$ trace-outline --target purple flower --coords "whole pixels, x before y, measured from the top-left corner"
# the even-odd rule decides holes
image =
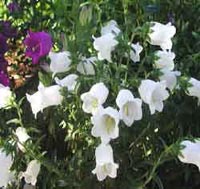
[[[20,9],[20,8],[18,4],[19,3],[14,2],[10,2],[12,3],[9,3],[7,7],[10,13],[14,13],[19,11]]]
[[[2,56],[8,49],[7,43],[7,39],[4,35],[0,33],[0,55]]]
[[[16,29],[12,27],[10,22],[8,21],[0,21],[0,31],[4,36],[8,38],[15,37],[16,37],[17,33]]]
[[[41,31],[43,32],[31,32],[31,30],[28,34],[28,35],[24,41],[24,43],[27,47],[25,55],[33,59],[32,60],[33,64],[37,64],[38,63],[40,58],[43,57],[49,53],[52,47],[52,42],[51,37],[48,33]]]
[[[6,74],[2,71],[0,71],[0,83],[4,85],[5,86],[9,86],[10,83],[8,75]]]
[[[8,63],[2,55],[0,55],[0,71],[4,71],[6,74],[7,70]]]

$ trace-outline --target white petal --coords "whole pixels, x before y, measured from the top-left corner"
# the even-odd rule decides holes
[[[139,62],[140,60],[140,53],[142,52],[143,48],[139,43],[135,43],[137,44],[131,44],[132,50],[130,52],[130,57],[133,62]]]
[[[0,176],[0,187],[6,187],[8,183],[12,181],[14,177],[14,174],[10,172],[10,169],[12,165],[13,161],[11,156],[9,155],[7,156],[5,152],[3,152],[0,148],[0,169],[1,167]]]
[[[135,120],[140,120],[142,117],[142,106],[141,108],[142,103],[140,99],[134,99],[133,101],[129,101],[126,103],[124,105],[120,110],[120,115],[122,119],[127,126],[131,126]]]
[[[155,62],[155,66],[157,69],[161,69],[163,71],[169,71],[174,69],[174,62],[175,54],[173,52],[169,51],[158,51],[157,50],[156,55],[158,58]]]
[[[110,144],[102,144],[104,143],[100,144],[96,149],[95,152],[96,162],[97,164],[101,164],[111,162],[113,162],[113,152],[112,148]]]
[[[40,91],[37,92],[32,95],[26,94],[27,99],[29,102],[31,106],[33,114],[35,115],[35,119],[36,117],[38,112],[43,111],[44,108],[42,95]]]
[[[9,103],[12,96],[12,93],[9,87],[6,87],[1,84],[0,85],[0,109],[3,108],[4,108],[10,104],[11,103]]]
[[[114,139],[118,137],[119,135],[119,130],[118,126],[119,122],[119,115],[118,111],[110,107],[107,107],[109,108],[99,110],[93,115],[92,120],[94,126],[92,129],[92,135],[96,137],[101,137],[102,143],[107,143],[111,140],[109,139]]]
[[[123,106],[127,101],[131,101],[135,98],[134,97],[130,90],[125,89],[121,89],[123,90],[120,90],[118,94],[116,99],[116,103],[119,108]]]
[[[156,82],[155,82],[151,80],[143,80],[139,88],[139,92],[141,97],[143,101],[149,105],[150,110],[151,114],[154,114],[156,110],[160,112],[162,111],[163,107],[163,101],[167,99],[169,96],[169,94],[167,90],[166,89],[166,81]]]
[[[133,95],[130,90],[122,89],[124,90],[120,90],[116,99],[116,103],[120,109],[119,114],[120,112],[120,118],[124,121],[127,126],[131,126],[133,124],[134,120],[140,120],[142,117],[142,107],[141,109],[142,101],[140,99],[136,98],[135,99]]]
[[[115,47],[118,43],[117,39],[116,41],[115,39],[115,35],[111,34],[113,33],[109,33],[107,34],[106,34],[100,37],[96,38],[94,38],[94,40],[93,44],[94,48],[98,51],[98,59],[101,60],[106,60],[110,62],[112,62],[111,57],[111,53],[114,49]]]
[[[61,96],[60,91],[61,87],[57,85],[53,85],[55,86],[46,87],[44,92],[43,94],[44,98],[45,108],[50,106],[59,105],[60,105],[63,99],[63,96]]]
[[[97,175],[97,179],[100,181],[103,181],[107,176],[104,170],[103,170],[101,165],[97,165],[93,171],[92,172],[92,173]]]
[[[68,71],[70,68],[71,61],[70,58],[70,53],[67,51],[62,51],[64,52],[53,53],[55,52],[51,52],[50,51],[49,56],[51,60],[50,66],[50,70],[52,71],[55,76],[56,73],[60,73]]]
[[[200,102],[200,81],[194,78],[191,78],[189,81],[189,83],[193,86],[189,87],[188,88],[188,94],[189,96],[193,96],[198,98],[198,102]]]
[[[121,32],[119,28],[118,27],[117,22],[114,20],[109,21],[104,27],[102,27],[101,31],[101,35],[106,35],[104,34],[112,33],[116,35],[117,35]]]
[[[109,92],[108,88],[103,84],[105,83],[98,83],[94,85],[93,85],[91,89],[90,90],[90,94],[97,98],[100,104],[103,104],[106,100],[108,96]]]
[[[81,99],[83,102],[82,108],[84,112],[88,113],[92,113],[93,114],[101,107],[101,103],[100,103],[98,98],[90,94],[90,92],[86,92],[88,93],[84,93],[81,95]]]
[[[25,128],[21,127],[18,127],[15,132],[16,136],[17,136],[19,141],[22,143],[26,142],[30,137],[27,133]]]
[[[181,150],[181,155],[178,156],[179,160],[183,162],[184,163],[194,164],[199,167],[200,163],[199,165],[200,159],[200,142],[199,140],[195,140],[195,142],[190,141],[186,140],[184,141],[182,141],[181,144],[182,145],[184,146],[184,149]]]
[[[180,76],[181,73],[177,71],[165,71],[164,70],[163,75],[162,75],[158,78],[162,81],[166,81],[166,85],[168,89],[169,88],[171,91],[176,87],[177,83],[177,76]]]
[[[108,96],[109,92],[106,86],[102,83],[97,83],[91,87],[90,91],[82,94],[81,97],[82,102],[83,100],[83,105],[82,107],[85,113],[90,113],[94,114],[102,105],[106,100]]]
[[[98,180],[101,181],[105,179],[108,176],[112,178],[115,178],[117,175],[118,164],[114,163],[113,155],[113,151],[110,145],[108,144],[101,144],[96,148],[95,152],[96,162],[96,167],[92,172],[97,175]]]
[[[116,178],[117,176],[117,170],[119,166],[117,165],[119,164],[114,163],[110,163],[108,169],[110,169],[110,172],[108,176],[112,178]]]
[[[151,102],[152,98],[152,94],[156,87],[156,82],[151,80],[147,80],[149,79],[145,80],[142,80],[141,84],[138,89],[139,91],[140,96],[145,103],[149,104]]]
[[[77,78],[79,77],[75,74],[72,74],[68,75],[64,78],[60,80],[60,78],[59,80],[57,76],[55,79],[56,84],[57,84],[63,87],[67,87],[68,91],[72,91],[75,89],[77,82]]]
[[[154,90],[152,94],[152,98],[154,102],[158,101],[162,101],[167,99],[169,96],[169,94],[167,90],[166,89],[166,82],[164,81],[160,81],[162,82],[157,82],[156,84],[156,88]]]
[[[38,91],[32,95],[26,94],[27,100],[30,102],[32,110],[36,118],[38,112],[41,111],[43,111],[43,109],[49,107],[49,106],[60,105],[62,103],[63,97],[60,93],[60,91],[61,87],[57,85],[53,85],[55,86],[46,87],[42,88],[40,87],[39,91]]]
[[[40,166],[41,166],[39,162],[37,160],[33,160],[30,162],[29,163],[25,172],[23,173],[22,174],[22,175],[25,179],[26,183],[30,184],[35,185],[37,181],[37,177],[40,171]]]
[[[172,48],[172,44],[171,39],[175,34],[176,32],[176,28],[169,23],[165,25],[162,24],[157,22],[152,22],[153,26],[151,28],[152,32],[150,33],[149,34],[150,40],[150,44],[155,45],[156,45],[160,46],[163,50],[170,49]]]
[[[81,74],[88,75],[95,75],[94,64],[94,63],[97,59],[96,57],[92,57],[90,58],[84,59],[79,63],[77,67],[77,71],[81,73]]]

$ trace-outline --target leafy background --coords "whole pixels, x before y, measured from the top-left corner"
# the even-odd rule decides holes
[[[13,168],[18,171],[26,169],[26,162],[36,157],[42,161],[43,165],[38,181],[38,188],[57,188],[120,189],[124,188],[129,189],[160,189],[164,188],[178,189],[200,189],[199,172],[195,166],[180,163],[176,158],[179,149],[177,143],[184,138],[200,137],[200,109],[197,105],[197,100],[185,95],[185,90],[180,90],[171,94],[170,98],[166,101],[164,111],[151,116],[149,115],[148,108],[144,105],[144,120],[136,122],[130,129],[120,123],[120,137],[111,143],[114,149],[115,160],[120,166],[117,179],[107,179],[103,182],[98,182],[91,172],[95,165],[94,151],[98,141],[92,137],[90,133],[91,128],[90,117],[82,112],[80,99],[78,95],[67,96],[67,91],[62,91],[67,97],[60,108],[48,108],[34,120],[30,107],[25,98],[21,104],[21,113],[23,122],[33,140],[28,146],[27,155],[20,153],[8,142],[13,136],[12,132],[17,128],[17,123],[8,123],[6,122],[18,116],[15,110],[0,110],[0,145],[6,146],[7,151],[17,154]],[[88,56],[96,52],[92,48],[92,35],[98,36],[101,26],[106,22],[112,19],[116,20],[124,34],[125,41],[131,38],[134,32],[133,41],[144,40],[146,36],[145,22],[156,21],[163,23],[172,22],[178,30],[174,40],[173,50],[176,54],[176,67],[183,74],[179,82],[183,85],[188,76],[200,79],[200,1],[196,0],[96,0],[85,1],[77,0],[46,0],[42,1],[32,0],[18,0],[20,11],[13,13],[9,13],[6,7],[11,1],[3,0],[0,3],[0,19],[11,21],[18,31],[18,38],[10,42],[10,50],[6,55],[17,63],[10,62],[11,66],[20,76],[19,69],[21,63],[27,65],[31,71],[31,78],[26,79],[20,87],[16,86],[17,81],[13,80],[13,87],[16,93],[18,101],[27,93],[31,93],[37,90],[38,78],[48,85],[49,77],[36,66],[32,66],[30,60],[23,58],[24,48],[22,42],[28,30],[39,31],[43,30],[50,32],[55,43],[54,50],[69,50],[72,54],[74,72],[80,53]],[[100,78],[109,86],[112,95],[116,97],[116,90],[123,86],[117,86],[127,71],[122,68],[113,66],[110,71],[107,65],[98,64],[96,69],[97,73],[94,77],[80,77],[81,87],[77,88],[76,95],[88,90],[92,84]],[[129,65],[128,78],[124,85],[137,92],[138,82],[137,77],[141,79],[146,76],[144,71],[139,72],[139,66]],[[156,49],[148,48],[143,55],[144,63],[144,69],[150,70],[152,58],[146,55],[153,53]],[[115,98],[110,98],[107,104],[113,104]],[[17,186],[10,186],[10,188],[21,188],[23,183]],[[123,50],[119,48],[118,56]],[[45,151],[45,155],[40,154]]]

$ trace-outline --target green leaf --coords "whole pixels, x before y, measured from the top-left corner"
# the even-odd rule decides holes
[[[6,122],[6,124],[19,124],[20,126],[20,120],[16,118],[12,119]]]

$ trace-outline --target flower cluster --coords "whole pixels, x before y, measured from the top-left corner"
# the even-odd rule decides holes
[[[91,120],[93,127],[91,132],[94,137],[101,137],[101,143],[96,149],[95,155],[96,157],[96,167],[92,172],[97,175],[98,180],[102,181],[108,176],[114,178],[117,176],[116,171],[117,173],[118,164],[114,163],[113,155],[113,151],[109,143],[111,139],[116,139],[119,135],[119,123],[122,119],[127,126],[131,126],[135,120],[140,120],[142,117],[142,101],[138,98],[134,98],[133,94],[129,90],[125,89],[120,90],[118,94],[116,99],[116,103],[119,108],[119,111],[109,106],[105,108],[103,106],[108,96],[109,92],[108,88],[102,83],[97,83],[91,87],[90,91],[82,94],[81,97],[83,104],[82,109],[83,107],[84,112],[92,114]]]
[[[110,106],[104,108],[104,106],[109,94],[109,89],[101,82],[94,84],[89,91],[82,94],[81,99],[83,102],[82,108],[84,112],[92,114],[91,121],[93,125],[91,133],[94,137],[101,137],[101,144],[97,147],[95,152],[96,160],[96,167],[92,172],[97,175],[98,180],[102,181],[108,176],[114,179],[117,175],[118,164],[114,163],[113,151],[111,145],[109,144],[112,139],[118,138],[119,134],[119,124],[121,119],[129,128],[136,121],[142,119],[142,101],[149,105],[151,115],[155,113],[155,111],[162,112],[164,106],[162,102],[170,96],[167,88],[172,91],[175,87],[177,83],[177,76],[181,76],[179,71],[173,71],[175,54],[171,52],[172,44],[171,39],[175,33],[176,29],[170,24],[164,25],[153,21],[153,25],[149,34],[150,40],[150,44],[159,46],[163,49],[156,52],[155,68],[159,70],[162,74],[159,78],[160,81],[154,81],[150,79],[142,80],[138,90],[141,98],[135,98],[131,91],[127,89],[121,89],[116,98],[116,104],[120,110],[118,110]],[[112,63],[112,58],[111,54],[115,49],[118,44],[117,37],[121,32],[117,25],[116,21],[112,20],[105,25],[101,30],[101,36],[97,38],[93,37],[94,41],[93,45],[94,49],[98,51],[97,57],[85,58],[86,57],[80,58],[80,62],[77,66],[77,71],[82,74],[87,75],[94,75],[95,73],[94,66],[96,61],[100,61],[105,60]],[[27,95],[27,99],[31,104],[32,110],[36,117],[37,113],[47,107],[61,104],[63,98],[60,93],[61,88],[65,87],[72,92],[75,88],[77,83],[78,75],[72,73],[59,80],[58,76],[54,78],[57,85],[45,87],[40,84],[36,93],[32,95]],[[67,72],[70,70],[71,62],[71,54],[69,51],[57,52],[59,53],[51,52],[49,53],[50,61],[49,70],[54,76],[59,73]],[[130,59],[134,62],[139,62],[143,47],[138,43],[129,43],[131,48],[130,53]],[[39,49],[36,55],[31,49],[31,55],[35,64],[39,59],[41,54],[43,56],[48,52],[41,53]],[[32,43],[25,43],[32,48]],[[38,47],[43,44],[41,41],[40,45],[35,44]],[[190,94],[194,94],[196,92],[190,92]],[[29,41],[34,40],[34,37]],[[51,98],[48,98],[50,93]]]
[[[81,99],[83,102],[83,107],[84,112],[92,114],[91,120],[93,127],[91,132],[94,137],[101,137],[101,144],[97,148],[95,153],[96,157],[96,167],[93,172],[93,173],[97,174],[97,178],[101,181],[107,177],[105,176],[116,177],[116,169],[119,167],[114,162],[111,147],[109,143],[111,139],[116,139],[119,135],[119,123],[121,119],[129,128],[134,122],[134,121],[142,119],[142,101],[148,104],[150,109],[151,114],[154,114],[156,110],[160,112],[163,110],[163,101],[169,97],[169,93],[166,88],[169,82],[164,77],[162,81],[155,81],[148,79],[142,80],[138,90],[141,98],[135,98],[131,91],[127,89],[121,89],[116,98],[116,103],[119,109],[119,110],[109,106],[105,108],[103,106],[109,94],[108,88],[102,82],[94,84],[89,91],[81,95]],[[105,26],[101,30],[102,37],[94,38],[94,47],[98,52],[98,60],[107,60],[108,62],[112,62],[111,57],[111,53],[119,42],[116,40],[116,36],[121,32],[116,22],[112,20]],[[169,24],[166,26],[155,22],[152,28],[153,32],[149,34],[151,44],[163,47],[171,48],[171,38],[175,33],[175,27]],[[156,62],[157,68],[165,70],[165,68],[173,68],[173,64],[174,54],[166,50],[156,52],[160,55],[160,59]],[[138,42],[131,45],[130,57],[133,62],[140,62],[140,54],[143,48]],[[163,27],[165,34],[161,33],[161,29],[156,26]],[[104,151],[104,156],[101,155],[101,150]],[[105,160],[103,156],[111,158]],[[168,32],[168,30],[173,30],[173,32]],[[106,47],[102,44],[108,44]]]
[[[38,86],[38,90],[31,94],[26,93],[26,98],[30,105],[36,120],[38,113],[49,107],[61,105],[65,97],[62,92],[63,88],[69,92],[65,95],[78,95],[78,99],[82,102],[82,110],[91,115],[91,135],[100,139],[101,143],[95,149],[96,166],[91,173],[96,174],[98,181],[103,181],[108,176],[112,178],[116,178],[119,165],[114,160],[114,156],[111,141],[119,137],[119,127],[123,124],[130,127],[145,116],[144,112],[142,108],[147,104],[151,115],[156,114],[156,111],[162,112],[164,107],[164,102],[176,88],[177,84],[177,77],[181,75],[178,71],[174,70],[175,66],[174,60],[176,55],[172,51],[172,38],[176,32],[176,28],[169,23],[165,25],[157,22],[152,22],[148,35],[150,44],[162,48],[155,52],[154,68],[160,72],[159,78],[146,77],[138,79],[137,88],[130,85],[125,85],[118,83],[118,89],[113,94],[112,87],[108,88],[106,81],[100,78],[90,87],[89,91],[84,92],[80,95],[76,90],[77,86],[82,84],[79,76],[91,77],[95,77],[96,71],[98,64],[117,65],[112,55],[115,53],[116,47],[121,44],[118,38],[124,33],[120,30],[116,21],[112,20],[101,28],[101,37],[93,37],[93,47],[95,51],[91,57],[87,57],[78,52],[78,61],[75,66],[71,51],[52,52],[53,43],[50,35],[44,31],[38,32],[34,32],[30,31],[23,43],[27,46],[25,55],[31,58],[33,64],[39,64],[42,58],[48,57],[51,63],[43,65],[43,69],[51,76],[51,84],[46,85],[40,81]],[[0,64],[0,103],[0,109],[5,108],[9,106],[12,93],[8,85],[6,78],[6,62],[3,56],[8,49],[5,34],[0,34],[1,43],[0,52],[0,57],[3,63]],[[36,185],[42,163],[37,159],[29,158],[27,169],[19,174],[19,179],[23,178],[27,184]],[[179,159],[186,163],[193,163],[200,167],[198,157],[194,157],[199,147],[199,142],[185,141],[182,143],[185,147]],[[14,134],[17,148],[23,154],[27,153],[26,145],[33,142],[31,136],[20,121],[20,127],[16,128]],[[5,186],[13,180],[13,175],[10,171],[13,159],[0,150],[0,163],[5,163],[4,169],[0,174],[0,187]],[[131,41],[126,43],[130,50],[124,53],[124,57],[138,65],[142,64],[141,58],[141,54],[144,48],[141,42],[134,43]],[[200,102],[200,81],[192,78],[189,80],[188,95],[197,97]],[[108,104],[108,100],[111,95],[114,100],[115,104]]]

